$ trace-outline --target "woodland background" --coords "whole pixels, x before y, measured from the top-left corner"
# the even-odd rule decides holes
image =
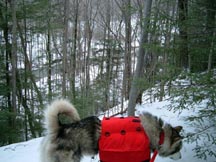
[[[168,87],[169,97],[182,96],[174,104],[173,109],[186,109],[186,105],[200,102],[204,100],[208,101],[206,109],[197,117],[191,117],[191,121],[215,120],[216,112],[216,79],[215,75],[216,57],[216,0],[210,0],[15,0],[0,0],[0,128],[0,145],[4,145],[43,136],[43,111],[45,106],[54,99],[60,97],[69,99],[77,108],[82,117],[90,115],[95,115],[117,105],[123,106],[124,101],[130,98],[128,108],[128,115],[133,115],[135,104],[141,102],[143,91],[157,85],[157,92],[147,94],[152,101],[156,99],[163,101],[165,93],[165,86]],[[190,79],[190,85],[175,85],[171,82],[178,77]],[[216,144],[216,137],[211,137],[212,141]]]

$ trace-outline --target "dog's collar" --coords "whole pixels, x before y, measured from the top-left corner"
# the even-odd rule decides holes
[[[165,134],[163,130],[160,132],[160,134],[159,145],[162,145],[164,142]]]
[[[159,145],[162,145],[164,143],[165,135],[164,131],[163,130],[160,132]],[[151,159],[150,162],[154,162],[155,159],[158,153],[158,150],[155,150]]]

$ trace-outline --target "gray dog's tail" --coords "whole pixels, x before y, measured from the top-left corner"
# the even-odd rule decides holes
[[[75,122],[80,120],[80,119],[79,115],[77,111],[72,104],[68,101],[63,99],[58,99],[60,100],[55,100],[54,102],[49,105],[45,112],[45,121],[46,127],[49,133],[56,133],[60,127],[59,118],[58,118],[61,113],[71,119],[70,120],[71,122]]]

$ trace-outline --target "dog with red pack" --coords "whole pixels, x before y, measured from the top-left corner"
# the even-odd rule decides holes
[[[80,162],[83,155],[94,155],[99,153],[100,161],[103,162],[153,162],[157,154],[163,157],[170,157],[174,159],[180,159],[181,157],[180,151],[182,147],[182,137],[180,136],[181,126],[173,127],[169,124],[163,122],[161,119],[154,116],[149,113],[144,113],[137,117],[119,117],[105,118],[101,120],[94,116],[93,116],[82,119],[81,120],[78,113],[74,106],[66,100],[62,99],[53,102],[46,110],[45,114],[47,134],[44,138],[41,144],[41,162]],[[152,157],[150,157],[150,152],[154,152]]]

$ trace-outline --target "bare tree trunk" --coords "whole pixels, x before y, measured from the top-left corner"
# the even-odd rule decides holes
[[[216,41],[214,41],[216,33],[215,27],[214,29],[216,22],[215,24],[216,18],[216,9],[215,11],[216,7],[216,2],[212,0],[209,0],[207,3],[207,7],[206,5],[207,11],[207,23],[206,30],[208,33],[208,37],[212,39],[209,40],[209,49],[208,66],[207,70],[209,73],[212,67],[213,58],[211,57],[213,57],[214,49],[214,42]]]
[[[165,85],[168,80],[169,76],[169,74],[170,74],[168,69],[169,64],[168,59],[169,52],[166,50],[165,52],[164,50],[163,62],[162,62],[164,66],[162,67],[160,83],[160,88],[159,101],[163,101],[163,99],[165,95]],[[165,47],[166,49],[170,49],[171,29],[170,24],[170,20],[168,19],[166,19],[166,28],[165,43]],[[165,13],[171,17],[173,16],[171,15],[170,14],[170,1],[167,1],[166,8],[166,12],[168,13]]]
[[[134,116],[135,114],[135,110],[136,100],[138,96],[139,90],[137,85],[137,81],[141,78],[143,63],[144,65],[144,59],[146,51],[145,47],[144,46],[148,41],[148,32],[150,17],[151,10],[152,0],[146,0],[144,12],[144,25],[143,30],[141,35],[141,39],[139,51],[138,55],[136,68],[133,79],[132,83],[129,97],[128,112],[128,116]]]
[[[131,84],[131,40],[132,42],[131,37],[131,0],[126,0],[128,1],[124,1],[123,8],[122,10],[125,22],[125,31],[126,35],[125,40],[125,52],[124,59],[125,65],[124,70],[123,83],[123,87],[122,92],[123,90],[123,97],[124,95],[125,99],[129,99],[129,92]]]
[[[76,69],[76,65],[77,51],[77,47],[78,31],[78,25],[79,21],[78,23],[79,13],[79,2],[80,1],[76,0],[73,2],[75,3],[74,10],[74,28],[73,35],[74,33],[73,46],[72,55],[70,61],[71,59],[71,68],[70,72],[71,76],[70,81],[71,95],[73,100],[75,100],[76,94],[75,85]]]
[[[105,34],[104,41],[107,41],[107,45],[106,48],[108,49],[105,49],[106,53],[106,74],[105,79],[106,77],[105,84],[105,107],[107,111],[110,107],[110,84],[111,68],[111,47],[112,49],[111,45],[110,40],[111,42],[110,38],[111,40],[110,33],[110,29],[109,31],[111,20],[111,4],[110,0],[109,0],[105,3],[107,4],[106,13],[106,24],[107,30],[105,30]],[[108,111],[108,115],[109,117],[109,113]]]
[[[8,20],[8,16],[5,17],[5,22],[6,22],[3,29],[4,33],[4,37],[6,49],[5,55],[6,53],[6,58],[5,62],[6,68],[6,84],[8,88],[11,87],[11,82],[10,78],[11,80],[10,73],[10,64],[12,52],[11,50],[11,46],[12,46],[10,42],[9,41],[9,31]],[[13,111],[11,100],[11,92],[9,91],[7,91],[7,105],[9,109],[9,112],[12,113]],[[12,128],[13,130],[13,123],[14,123],[13,121],[14,119],[12,115],[11,115],[9,116],[8,117],[8,124],[11,130]],[[13,143],[14,141],[14,140],[10,135],[7,140],[9,143]],[[6,12],[8,12],[9,6],[8,8],[8,3],[9,2],[5,1]]]
[[[26,85],[30,84],[28,82],[29,77],[28,79],[29,74],[30,76],[31,66],[31,60],[28,59],[27,50],[27,31],[26,12],[26,8],[24,7],[23,11],[24,13],[24,19],[22,29],[24,31],[22,36],[21,32],[22,34],[21,28],[19,28],[20,35],[21,39],[22,49],[23,47],[24,59],[24,69],[25,73],[24,78],[24,84],[20,84],[23,85],[19,90],[20,92],[18,93],[22,93],[22,90],[20,89],[24,89],[24,94],[20,95],[20,102],[22,105],[28,97],[27,93],[28,89]],[[33,117],[30,118],[28,115],[28,114],[24,107],[26,119],[25,117],[25,139],[27,142],[29,135],[29,126],[32,126],[33,124]],[[23,0],[23,6],[25,6],[25,3]],[[35,116],[33,115],[35,114],[31,113],[32,116]],[[32,88],[32,85],[28,86]],[[22,98],[26,99],[25,100],[21,99]],[[33,133],[31,132],[33,135],[34,133],[33,131]],[[28,111],[30,111],[29,109]]]
[[[214,46],[214,42],[212,38],[212,41],[210,47],[209,55],[208,60],[208,70],[207,68],[208,73],[210,73],[212,66],[212,61],[213,63],[212,56],[213,58],[213,53],[214,49],[213,51]],[[213,38],[215,37],[216,33],[214,30],[213,34]]]
[[[109,99],[110,95],[110,84],[111,68],[111,47],[109,44],[106,51],[107,56],[106,54],[107,58],[106,59],[106,77],[105,84],[106,82],[105,95],[105,101],[106,109],[107,111],[110,107],[110,97]],[[110,34],[108,30],[108,35],[107,35],[108,37],[108,41],[110,38]]]
[[[11,1],[12,7],[12,18],[13,22],[12,33],[12,59],[11,57],[12,61],[12,100],[13,112],[16,113],[16,77],[17,61],[17,38],[16,33],[17,33],[16,12],[16,1]]]
[[[62,83],[62,96],[65,97],[66,97],[66,79],[68,71],[67,68],[68,68],[67,63],[67,49],[68,33],[68,24],[69,8],[69,0],[65,0],[64,3],[64,26],[63,41],[62,51],[63,53],[63,63],[62,61],[63,66]]]
[[[92,5],[92,1],[90,0],[88,0],[86,6],[85,24],[85,42],[86,46],[85,53],[86,54],[85,57],[84,69],[85,77],[85,88],[84,93],[87,100],[89,98],[90,84],[90,62],[91,46],[93,34],[94,24],[93,25],[94,21],[95,20],[91,20],[96,18],[95,17],[97,16],[93,15],[93,8],[90,8],[90,5]]]
[[[49,2],[49,7],[47,15],[48,16],[47,29],[48,27],[47,32],[47,38],[46,49],[48,64],[48,74],[47,78],[48,88],[48,101],[50,102],[52,99],[52,79],[51,81],[52,77],[51,79],[52,71],[52,59],[51,48],[50,50],[51,46],[51,20],[50,16],[51,8],[50,10],[51,6],[50,3],[51,3],[49,0],[48,4]]]
[[[180,41],[179,58],[179,67],[182,68],[180,67],[187,69],[189,64],[189,60],[188,43],[188,39],[187,24],[186,24],[188,12],[188,0],[178,0],[179,19],[179,33]]]
[[[46,46],[47,50],[46,48],[47,53],[48,67],[48,75],[47,79],[48,87],[48,101],[51,101],[52,99],[52,82],[51,78],[52,72],[52,56],[50,47],[51,41],[50,36],[51,38],[50,31],[50,24],[48,21],[48,26],[47,41],[47,46],[46,44],[47,48]]]

